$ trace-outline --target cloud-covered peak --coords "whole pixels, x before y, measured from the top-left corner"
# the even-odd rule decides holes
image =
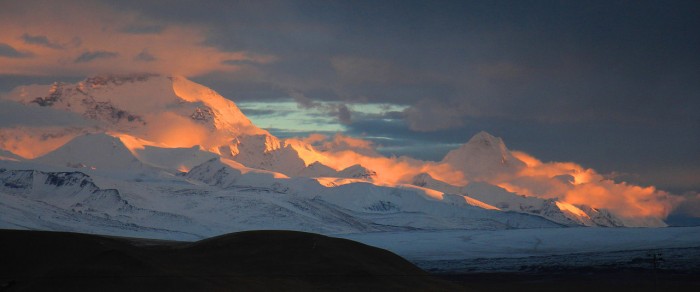
[[[508,151],[503,141],[500,137],[496,137],[485,131],[481,131],[473,136],[467,143],[468,144],[473,145],[477,147],[490,148],[494,148],[499,150],[502,152]]]
[[[526,165],[523,162],[513,156],[506,146],[502,139],[494,136],[486,132],[482,131],[472,137],[469,141],[458,148],[451,151],[443,158],[442,162],[450,165],[455,168],[463,171],[473,178],[493,177],[500,174],[507,173],[513,173]]]

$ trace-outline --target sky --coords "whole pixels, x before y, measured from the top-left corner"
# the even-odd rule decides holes
[[[612,178],[645,186],[651,185],[690,198],[699,197],[700,185],[700,33],[700,1],[166,1],[0,1],[0,93],[24,84],[78,81],[93,74],[143,72],[183,75],[235,101],[254,123],[281,137],[307,136],[311,133],[340,133],[373,141],[381,153],[436,161],[481,130],[503,138],[509,148],[525,152],[545,161],[572,161]]]

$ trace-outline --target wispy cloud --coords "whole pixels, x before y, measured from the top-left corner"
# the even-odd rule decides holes
[[[74,61],[74,63],[84,63],[91,62],[97,59],[105,59],[114,58],[118,56],[119,54],[115,52],[103,51],[88,51],[78,56]]]
[[[0,57],[6,58],[0,67],[0,74],[29,75],[41,76],[48,75],[88,75],[97,72],[125,73],[136,72],[150,72],[181,75],[193,77],[211,72],[231,72],[239,70],[240,66],[225,64],[224,60],[257,63],[273,62],[273,57],[242,51],[231,51],[207,44],[207,27],[193,24],[162,21],[151,19],[134,10],[126,9],[116,9],[113,5],[97,1],[87,4],[80,0],[73,1],[49,2],[28,0],[4,5],[0,15],[0,27],[4,28],[0,40]]]
[[[0,57],[17,58],[24,58],[32,56],[33,55],[29,52],[21,52],[16,49],[10,45],[4,43],[0,43]]]
[[[138,54],[134,57],[134,60],[139,61],[147,62],[151,62],[157,60],[157,58],[153,55],[146,49],[144,49]]]
[[[58,43],[50,41],[47,36],[39,35],[34,36],[26,33],[21,36],[21,38],[25,43],[43,46],[48,48],[57,49],[64,49],[64,45],[62,45]]]

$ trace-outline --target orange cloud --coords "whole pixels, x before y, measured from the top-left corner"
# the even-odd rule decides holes
[[[307,165],[317,161],[333,168],[339,170],[358,164],[373,171],[377,172],[377,177],[373,180],[377,183],[388,184],[411,183],[414,177],[421,173],[428,173],[433,177],[457,185],[465,185],[467,181],[462,173],[445,164],[423,161],[407,157],[384,157],[376,151],[372,142],[367,140],[347,136],[340,134],[334,135],[332,139],[324,135],[313,134],[306,138],[287,139],[286,143],[295,146],[300,155]]]
[[[519,173],[512,177],[492,182],[510,191],[526,195],[547,198],[557,198],[567,203],[574,204],[588,205],[594,208],[605,208],[624,218],[632,224],[644,222],[645,218],[665,218],[681,202],[682,198],[657,189],[653,186],[643,187],[607,179],[592,169],[587,169],[577,164],[569,162],[550,162],[544,163],[525,153],[513,151],[514,156],[526,163],[527,167],[522,169]]]
[[[380,156],[380,154],[375,150],[372,142],[367,140],[347,136],[337,133],[332,140],[327,140],[316,147],[324,151],[330,151],[334,152],[347,150],[351,150],[367,156]]]
[[[497,173],[481,179],[510,191],[523,195],[545,198],[556,198],[563,204],[583,205],[610,210],[630,225],[660,225],[660,219],[664,218],[681,202],[682,198],[654,188],[637,186],[622,182],[620,183],[607,179],[593,170],[571,162],[543,162],[534,157],[523,152],[513,151],[513,156],[527,165],[515,173]],[[393,185],[391,184],[411,183],[414,177],[421,173],[427,173],[437,179],[456,186],[466,185],[470,179],[463,173],[452,168],[448,164],[418,160],[406,157],[391,158],[378,155],[369,141],[337,134],[330,140],[325,136],[319,135],[295,141],[301,143],[307,141],[319,146],[313,156],[307,156],[311,162],[318,161],[339,170],[357,164],[377,172],[376,183]]]
[[[88,131],[78,128],[52,127],[12,127],[8,128],[0,128],[0,148],[9,151],[26,159],[32,159],[41,156],[54,150],[60,147],[79,135],[86,133]]]
[[[367,156],[357,152],[349,150],[327,153],[329,166],[339,170],[357,164],[359,164],[369,169],[377,172],[376,182],[387,184],[407,183],[411,183],[414,177],[421,173],[428,173],[434,178],[455,184],[462,185],[466,184],[466,180],[463,174],[448,165],[432,162],[427,162],[406,157],[391,158],[380,156]]]
[[[211,152],[219,153],[218,146],[229,144],[233,138],[228,133],[213,131],[207,127],[194,121],[188,117],[169,112],[163,112],[161,113],[154,113],[145,117],[150,122],[138,129],[134,129],[132,133],[137,137],[151,141],[157,141],[165,147],[188,148],[195,146],[200,146],[204,149]]]
[[[315,144],[324,141],[328,138],[327,136],[322,134],[313,133],[308,136],[308,137],[299,139],[301,142],[309,144]]]
[[[193,76],[214,71],[233,71],[238,68],[232,61],[266,63],[275,60],[270,56],[264,56],[242,51],[238,52],[229,52],[205,45],[207,28],[190,25],[163,24],[148,20],[138,13],[113,9],[109,6],[93,2],[51,1],[16,1],[2,4],[4,9],[0,9],[0,25],[3,29],[0,39],[0,43],[5,43],[19,51],[28,53],[32,57],[22,58],[0,58],[0,74],[39,75],[87,75],[106,72],[111,73],[151,72]],[[147,30],[137,31],[127,28],[136,26],[159,28]]]

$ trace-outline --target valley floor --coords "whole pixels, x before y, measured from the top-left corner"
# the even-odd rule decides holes
[[[657,271],[641,269],[627,269],[599,267],[595,268],[588,268],[533,272],[479,273],[444,274],[440,278],[462,286],[464,291],[517,291],[521,292],[532,291],[565,291],[569,292],[612,291],[633,291],[637,292],[656,291],[671,291],[675,292],[688,291],[700,291],[700,283],[698,272],[693,273],[674,271]]]
[[[612,252],[638,250],[650,251],[659,249],[700,247],[700,227],[634,228],[598,228],[583,227],[579,228],[558,228],[491,230],[426,230],[345,234],[338,234],[337,237],[345,238],[386,249],[415,262],[533,257],[601,252]]]
[[[394,232],[341,235],[343,237],[390,250],[402,256],[427,271],[442,278],[459,284],[467,291],[595,291],[700,291],[700,227],[674,227],[670,228],[568,228],[528,229],[489,231],[465,230]]]
[[[657,269],[688,270],[700,273],[700,227],[670,227],[668,228],[557,228],[501,230],[494,231],[472,230],[416,231],[384,232],[338,235],[337,236],[389,250],[415,263],[428,271],[440,273],[489,272],[520,272],[524,270],[539,270],[543,268],[561,268],[572,269],[599,266],[633,268],[653,268],[654,257],[657,257]]]

